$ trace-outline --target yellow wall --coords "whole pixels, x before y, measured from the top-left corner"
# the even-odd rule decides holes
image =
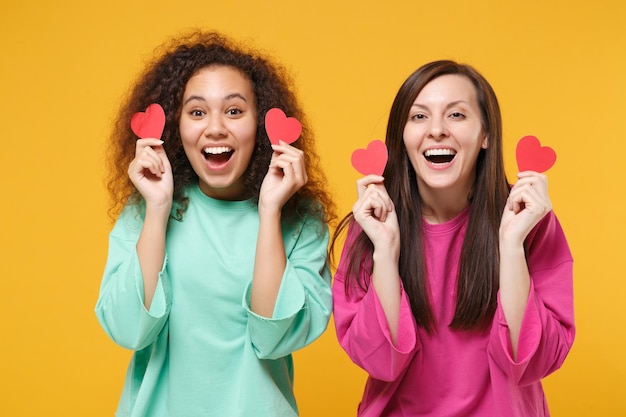
[[[578,338],[564,368],[544,381],[554,416],[614,416],[626,414],[626,366],[621,358],[626,340],[624,237],[626,233],[624,179],[626,96],[626,4],[621,0],[579,1],[427,1],[411,0],[341,2],[337,0],[263,2],[259,0],[221,1],[18,1],[0,0],[0,175],[2,199],[0,222],[0,414],[14,416],[111,416],[115,407],[130,353],[113,344],[99,327],[93,312],[104,262],[109,228],[103,184],[103,146],[118,100],[154,47],[170,35],[191,26],[214,28],[241,39],[247,39],[287,64],[295,76],[303,100],[318,137],[319,148],[342,214],[351,208],[357,174],[349,165],[351,151],[383,136],[388,108],[401,81],[418,66],[432,59],[451,58],[474,64],[492,83],[503,105],[508,173],[514,175],[514,145],[520,137],[532,133],[557,150],[559,160],[549,173],[553,205],[565,228],[575,257],[575,280]],[[296,354],[296,388],[302,416],[352,416],[361,393],[364,376],[339,349],[331,326],[321,340]]]

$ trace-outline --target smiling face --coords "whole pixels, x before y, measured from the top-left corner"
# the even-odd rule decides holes
[[[409,159],[416,173],[420,193],[425,199],[436,198],[444,191],[447,197],[466,200],[474,183],[477,158],[480,150],[487,147],[487,139],[484,132],[480,109],[477,100],[475,87],[467,77],[454,74],[438,76],[423,87],[410,108],[408,119],[403,132],[403,139]]]
[[[189,79],[185,89],[179,126],[183,147],[192,167],[199,178],[199,186],[203,193],[210,197],[225,200],[238,200],[243,198],[243,176],[249,164],[255,145],[256,137],[257,115],[254,93],[250,82],[239,70],[226,66],[214,66],[201,69]]]

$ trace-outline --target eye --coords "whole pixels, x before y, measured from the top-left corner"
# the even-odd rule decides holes
[[[204,116],[205,114],[205,112],[199,109],[193,109],[188,112],[189,114],[192,118],[200,118]]]
[[[411,115],[410,119],[413,120],[417,121],[424,120],[426,117],[426,115],[422,113],[417,113],[413,115]]]
[[[226,114],[230,116],[236,116],[241,114],[244,112],[240,109],[235,107],[230,107],[232,108],[227,109]]]
[[[462,113],[458,112],[454,112],[450,114],[450,117],[453,119],[464,119],[465,117],[466,116]]]

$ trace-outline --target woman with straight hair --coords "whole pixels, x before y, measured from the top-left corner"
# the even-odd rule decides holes
[[[533,417],[550,415],[540,380],[561,367],[574,341],[573,294],[573,261],[564,233],[552,209],[545,175],[530,171],[520,172],[514,185],[508,185],[503,162],[501,114],[496,96],[488,81],[471,66],[444,60],[429,63],[416,70],[402,85],[391,107],[386,138],[389,160],[382,176],[369,175],[357,180],[357,200],[334,234],[332,242],[348,230],[333,286],[335,326],[339,342],[352,360],[369,374],[357,416],[396,416]]]

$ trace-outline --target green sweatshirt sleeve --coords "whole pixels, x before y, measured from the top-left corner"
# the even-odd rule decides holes
[[[166,323],[170,307],[169,278],[166,271],[167,255],[160,273],[155,294],[149,311],[144,307],[143,286],[143,280],[136,250],[136,246],[143,222],[135,209],[128,207],[121,214],[109,236],[109,244],[108,255],[99,295],[95,311],[100,324],[111,339],[121,346],[133,350],[140,350],[154,342]]]
[[[251,282],[244,293],[243,306],[248,311],[248,326],[251,342],[259,359],[275,359],[286,356],[312,342],[322,334],[327,327],[332,309],[331,276],[327,263],[327,249],[329,234],[327,225],[308,219],[295,227],[283,232],[287,261],[272,318],[259,316],[250,310],[250,302]]]

